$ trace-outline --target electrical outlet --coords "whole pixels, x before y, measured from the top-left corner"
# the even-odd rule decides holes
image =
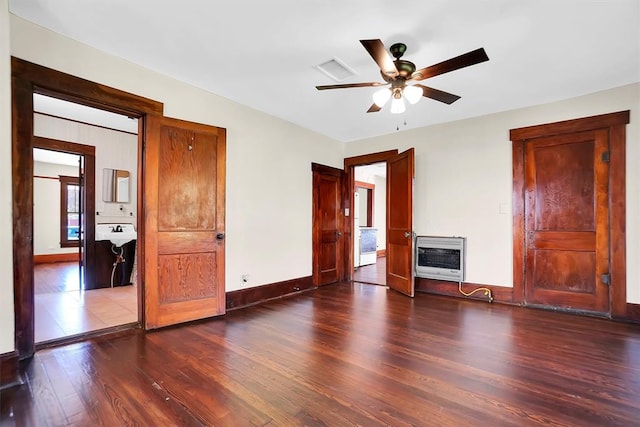
[[[243,283],[247,283],[249,280],[249,275],[247,274],[242,274],[241,277],[241,279]]]

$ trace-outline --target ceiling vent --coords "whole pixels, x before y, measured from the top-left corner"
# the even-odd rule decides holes
[[[316,68],[334,80],[340,82],[352,76],[356,75],[356,72],[342,61],[334,57],[333,59],[320,64],[316,66]]]

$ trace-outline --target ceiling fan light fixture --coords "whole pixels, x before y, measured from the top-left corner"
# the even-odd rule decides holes
[[[376,105],[381,108],[383,107],[391,96],[391,90],[388,88],[384,88],[377,91],[373,94],[373,100]]]
[[[393,114],[399,114],[403,113],[406,109],[404,101],[402,97],[398,98],[394,97],[392,101],[391,106],[390,112]]]
[[[423,94],[423,92],[420,88],[413,85],[407,85],[403,90],[403,94],[407,101],[411,104],[416,104],[421,98]]]

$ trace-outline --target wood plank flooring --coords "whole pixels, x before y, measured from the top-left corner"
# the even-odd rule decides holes
[[[376,263],[355,268],[353,276],[353,281],[357,282],[381,285],[386,286],[386,257],[377,257]]]
[[[3,426],[119,425],[312,426],[513,426],[536,425],[569,426],[637,426],[640,422],[640,326],[546,311],[420,294],[413,300],[380,286],[343,283],[232,312],[222,318],[146,333],[135,331],[39,351],[24,370],[25,386],[2,391],[0,421]]]

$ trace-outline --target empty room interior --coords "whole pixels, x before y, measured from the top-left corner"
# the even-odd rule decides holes
[[[398,425],[554,425],[579,426],[636,425],[640,417],[640,104],[640,1],[410,1],[389,6],[388,2],[232,2],[107,2],[0,0],[0,213],[0,425],[84,425]]]

